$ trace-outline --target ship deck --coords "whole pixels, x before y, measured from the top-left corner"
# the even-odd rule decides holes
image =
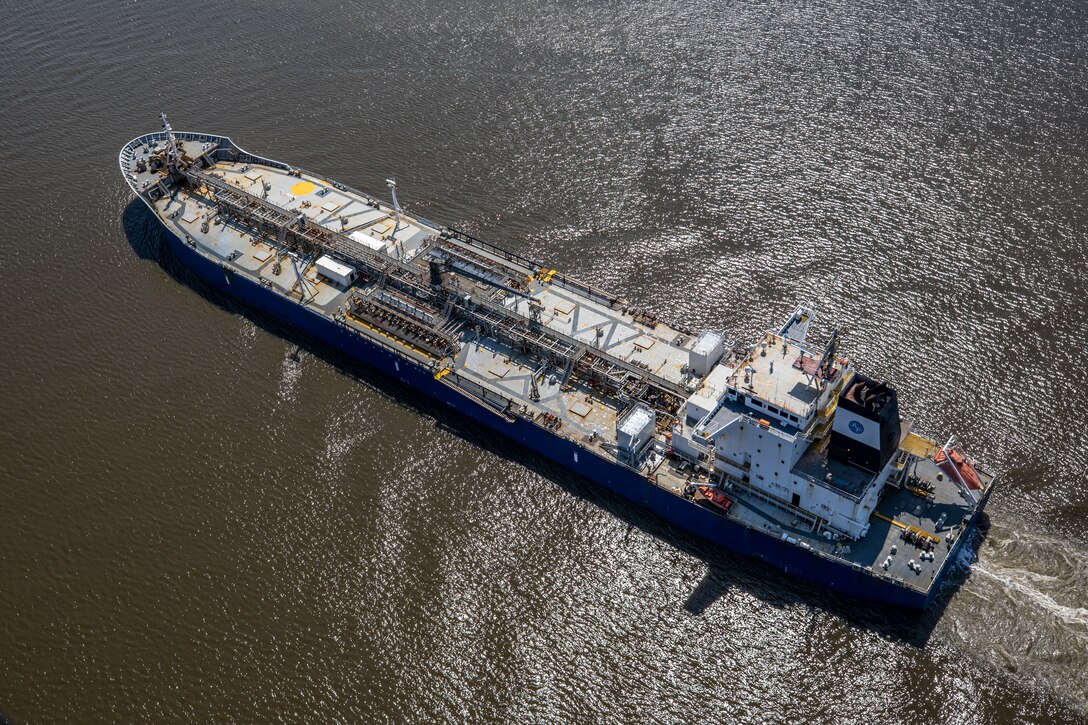
[[[830,456],[828,446],[813,445],[809,447],[793,467],[793,473],[810,479],[822,485],[830,486],[856,497],[866,488],[876,475],[844,462],[836,460]]]
[[[625,303],[610,304],[553,275],[544,267],[452,240],[444,240],[443,255],[469,264],[447,272],[447,283],[474,299],[484,299],[528,317],[531,305],[538,305],[540,324],[594,350],[599,350],[678,386],[696,384],[685,371],[693,336],[659,321],[640,321]],[[351,239],[373,251],[426,268],[425,260],[443,229],[361,193],[299,170],[241,161],[220,160],[204,170],[235,188]],[[473,381],[529,416],[554,415],[561,422],[554,428],[558,434],[607,446],[616,441],[616,424],[624,405],[582,380],[572,379],[562,366],[547,366],[478,330],[462,329],[453,332],[459,350],[446,359],[424,356],[437,370],[446,367],[459,374],[449,380]],[[318,274],[312,260],[292,254],[281,256],[278,242],[233,221],[220,219],[210,199],[176,188],[153,204],[167,228],[232,268],[333,318],[343,311],[354,294],[367,292],[365,282],[348,290]],[[516,289],[473,270],[470,263],[479,256],[521,281]],[[386,333],[382,342],[418,358],[420,350]],[[207,141],[181,141],[184,152],[195,157],[209,148]],[[134,174],[136,189],[158,182],[159,175],[149,171]],[[371,337],[382,332],[349,317],[343,321]],[[135,147],[131,163],[150,157],[150,147]],[[534,395],[531,379],[535,374],[538,391]]]
[[[796,423],[808,417],[812,410],[819,392],[810,375],[806,374],[806,367],[798,367],[798,361],[801,356],[810,361],[814,361],[812,353],[779,335],[767,333],[737,368],[737,387],[767,401],[776,408],[770,411],[777,414],[783,411],[794,416],[791,420]],[[745,370],[749,370],[750,375],[745,375]]]

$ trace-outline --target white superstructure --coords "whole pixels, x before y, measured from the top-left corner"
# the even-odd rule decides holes
[[[832,433],[843,427],[846,434],[879,451],[878,425],[858,413],[839,409],[839,397],[856,378],[849,362],[838,355],[834,343],[821,351],[805,347],[804,337],[785,329],[766,333],[750,350],[718,363],[706,375],[699,387],[687,400],[673,432],[672,447],[681,455],[710,465],[735,486],[790,511],[815,526],[851,538],[863,537],[885,481],[894,466],[886,455],[877,470],[866,469],[834,455],[842,446],[832,446]],[[806,326],[813,313],[802,306],[790,321],[804,320]]]

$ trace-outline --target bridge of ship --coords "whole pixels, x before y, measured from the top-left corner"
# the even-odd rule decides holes
[[[685,371],[692,336],[629,307],[624,301],[463,234],[411,217],[365,194],[282,164],[254,157],[214,137],[174,135],[190,167],[167,186],[164,172],[134,171],[155,153],[149,144],[136,144],[121,154],[133,187],[145,193],[161,184],[162,194],[151,202],[169,228],[228,267],[427,364],[450,383],[506,412],[537,419],[569,437],[594,440],[605,447],[614,442],[617,418],[636,399],[656,408],[662,424],[669,419],[694,380]],[[314,262],[323,253],[357,267],[360,278],[349,289],[319,275]],[[428,262],[440,261],[441,285],[433,285]]]

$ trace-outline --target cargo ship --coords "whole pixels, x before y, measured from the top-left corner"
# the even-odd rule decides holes
[[[160,222],[174,255],[210,287],[282,322],[525,446],[706,541],[762,560],[787,574],[852,597],[919,610],[932,603],[970,540],[994,487],[994,476],[950,437],[942,442],[920,435],[900,414],[896,389],[864,372],[844,354],[837,328],[813,341],[814,308],[800,303],[778,324],[745,344],[720,330],[691,330],[544,264],[403,210],[391,178],[388,202],[296,166],[252,155],[221,135],[173,131],[164,114],[162,130],[134,138],[118,154],[122,176]]]

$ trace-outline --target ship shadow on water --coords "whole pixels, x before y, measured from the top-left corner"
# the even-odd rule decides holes
[[[880,636],[919,648],[925,645],[950,598],[970,574],[967,566],[959,565],[947,574],[940,593],[925,613],[853,599],[794,578],[761,561],[714,546],[555,463],[520,443],[498,436],[485,426],[459,416],[403,383],[333,349],[302,332],[214,290],[205,284],[177,259],[170,250],[159,223],[143,203],[135,198],[122,212],[122,228],[130,246],[140,258],[156,263],[176,282],[190,288],[208,302],[251,321],[261,329],[303,349],[349,377],[436,421],[440,428],[498,456],[521,465],[561,487],[566,492],[590,502],[627,524],[625,540],[635,528],[702,562],[707,570],[700,581],[680,605],[692,617],[701,617],[730,590],[743,590],[767,606],[783,609],[800,606],[835,616],[858,628],[869,630]],[[987,527],[984,513],[972,549],[976,552]]]

